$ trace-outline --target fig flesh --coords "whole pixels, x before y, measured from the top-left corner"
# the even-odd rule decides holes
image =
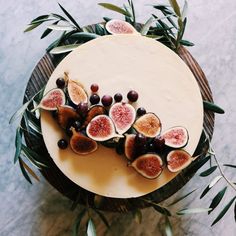
[[[191,155],[187,152],[183,150],[172,150],[167,156],[167,167],[169,171],[173,172],[177,172],[187,167],[192,161],[193,160]]]
[[[55,88],[46,93],[42,99],[38,107],[42,108],[42,109],[51,111],[56,110],[57,110],[57,107],[60,106],[64,105],[66,101],[64,91],[58,88]]]
[[[82,85],[75,81],[69,79],[68,82],[67,88],[69,97],[73,104],[78,105],[80,103],[87,103],[88,101],[88,97],[85,91],[82,86]]]
[[[154,179],[158,177],[162,172],[163,168],[163,164],[162,160],[160,156],[156,154],[149,153],[140,156],[131,163],[131,166],[140,174],[145,177],[149,179]]]
[[[187,145],[189,137],[188,132],[186,128],[180,126],[176,126],[169,129],[162,134],[162,139],[163,137],[165,141],[165,145],[169,147],[176,148],[181,148]]]
[[[126,135],[124,147],[125,155],[128,158],[126,159],[133,160],[135,157],[135,139],[136,135],[134,134],[126,134],[125,137]]]
[[[136,112],[133,106],[127,103],[121,102],[120,103],[116,103],[111,107],[109,111],[109,115],[112,120],[114,123],[116,130],[118,134],[122,134],[124,133],[131,127],[135,120]]]
[[[59,106],[57,110],[57,121],[60,126],[64,129],[66,129],[71,122],[72,125],[72,123],[80,118],[79,114],[73,108],[69,106]]]
[[[115,133],[115,127],[111,119],[111,118],[106,115],[98,115],[91,120],[86,129],[87,136],[96,141],[105,141],[115,137],[124,137]]]
[[[153,113],[147,113],[145,114],[136,120],[133,126],[137,132],[142,134],[147,137],[153,138],[159,135],[161,131],[161,123],[159,118]]]
[[[108,21],[105,26],[106,29],[109,33],[114,35],[119,34],[138,34],[138,33],[134,27],[130,24],[129,23],[122,20],[114,19],[109,21]]]
[[[96,142],[93,140],[78,132],[76,132],[73,128],[73,134],[70,140],[70,146],[73,151],[77,154],[81,155],[85,155],[93,152],[97,150],[98,147],[97,142]]]

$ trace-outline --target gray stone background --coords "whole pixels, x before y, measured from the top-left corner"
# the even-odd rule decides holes
[[[80,209],[73,212],[69,210],[71,202],[54,189],[41,177],[39,183],[35,183],[31,186],[23,178],[18,167],[13,165],[15,125],[9,127],[8,122],[11,115],[21,104],[27,81],[36,63],[43,55],[48,44],[57,36],[53,34],[45,39],[39,40],[42,31],[42,27],[24,35],[23,31],[29,21],[41,14],[60,11],[56,1],[40,0],[30,0],[9,1],[0,0],[0,101],[1,105],[0,118],[0,235],[9,236],[44,235],[70,235],[73,223]],[[185,38],[194,42],[196,46],[189,49],[202,67],[208,79],[214,95],[215,102],[222,106],[226,110],[226,115],[216,116],[216,126],[213,140],[213,144],[220,163],[236,163],[235,157],[236,149],[235,141],[236,111],[235,103],[236,99],[235,89],[236,85],[235,75],[236,71],[236,1],[228,0],[199,0],[189,2],[188,23]],[[231,236],[236,235],[236,227],[233,215],[233,206],[222,220],[213,227],[209,227],[219,211],[235,194],[229,187],[226,196],[220,205],[210,217],[206,214],[190,215],[182,217],[175,216],[171,219],[174,229],[174,235],[224,235]],[[161,230],[164,219],[152,209],[145,209],[143,213],[143,223],[140,225],[132,220],[132,214],[106,214],[112,227],[108,233],[102,222],[95,217],[98,235],[162,235]],[[101,21],[102,16],[109,16],[116,17],[118,16],[96,5],[97,0],[80,1],[76,0],[60,0],[61,4],[83,25]],[[200,193],[210,180],[219,173],[215,173],[208,178],[201,178],[197,175],[182,189],[169,200],[170,201],[197,187],[198,191],[172,209],[176,210],[185,207],[208,207],[212,198],[224,185],[223,181],[213,189],[203,200],[199,200]],[[160,1],[133,0],[137,11],[138,21],[142,22],[147,19],[152,9],[147,3],[156,3]],[[235,169],[224,168],[227,176],[235,181]],[[109,2],[121,5],[123,1],[114,0]]]

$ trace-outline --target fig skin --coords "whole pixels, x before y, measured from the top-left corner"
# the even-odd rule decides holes
[[[70,146],[73,151],[77,154],[82,155],[86,155],[96,151],[98,147],[97,142],[91,139],[79,132],[76,132],[73,128],[73,134],[70,140]]]
[[[193,159],[191,155],[187,152],[184,150],[178,149],[180,150],[174,150],[170,152],[167,156],[167,166],[168,170],[174,173],[182,170],[188,166],[189,165],[190,165]]]
[[[73,121],[80,120],[80,116],[72,107],[68,106],[59,106],[57,109],[57,121],[61,128],[66,129],[68,127],[69,123],[73,123]]]
[[[161,131],[161,122],[159,118],[153,113],[149,112],[138,118],[133,125],[134,128],[137,132],[142,134],[147,137],[152,138],[153,138],[159,135]]]
[[[165,145],[171,148],[177,149],[185,147],[188,144],[189,136],[187,129],[181,126],[176,126],[170,128],[164,132],[163,133],[161,136],[165,141]]]
[[[144,177],[150,179],[154,179],[158,177],[162,173],[163,169],[163,162],[160,156],[156,154],[152,153],[146,153],[148,154],[141,155],[130,164],[136,171]]]
[[[134,134],[126,134],[125,142],[124,147],[125,145],[125,156],[128,158],[126,159],[133,160],[135,157],[135,139],[136,135]]]

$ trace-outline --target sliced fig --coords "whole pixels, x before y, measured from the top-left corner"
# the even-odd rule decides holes
[[[149,153],[140,156],[131,163],[131,166],[140,174],[145,177],[149,179],[154,179],[158,177],[162,172],[163,168],[163,164],[162,160],[160,156],[156,154]]]
[[[153,113],[147,113],[145,114],[136,120],[133,126],[137,132],[141,133],[142,134],[147,137],[153,138],[160,134],[161,130],[161,123],[159,118]]]
[[[176,126],[169,129],[162,134],[162,139],[163,137],[165,141],[165,145],[174,148],[181,148],[187,145],[189,137],[188,132],[186,128],[180,126]]]
[[[129,160],[133,160],[135,157],[135,139],[136,135],[134,134],[126,134],[125,142],[124,147],[125,145],[125,155]]]
[[[122,20],[114,19],[109,21],[108,21],[105,26],[106,29],[109,33],[114,35],[119,34],[138,34],[138,33],[134,27],[130,24],[129,23]]]
[[[111,118],[106,115],[98,115],[91,120],[86,129],[87,136],[96,141],[105,141],[115,137],[124,137],[121,135],[116,134],[114,125],[111,119]]]
[[[59,106],[57,109],[57,121],[60,126],[64,129],[66,129],[69,123],[71,123],[76,120],[80,119],[80,117],[78,113],[72,107],[68,106],[64,105],[66,106]]]
[[[116,103],[113,105],[112,106],[109,111],[109,115],[112,120],[114,123],[116,130],[118,134],[122,134],[124,133],[131,127],[135,120],[136,112],[133,106],[127,103],[121,102],[120,103]]]
[[[172,172],[177,172],[187,167],[192,161],[193,160],[191,155],[187,152],[183,150],[172,150],[167,156],[167,168]]]
[[[38,107],[36,108],[40,108],[39,107],[45,110],[51,110],[49,111],[57,110],[57,107],[60,106],[64,105],[66,101],[64,91],[58,88],[55,88],[46,93],[42,99]]]
[[[75,81],[69,79],[68,82],[67,88],[70,99],[75,105],[78,105],[80,103],[87,103],[88,101],[88,97],[82,85]]]
[[[106,113],[106,108],[105,110],[104,106],[98,105],[94,105],[96,106],[92,106],[89,110],[87,114],[86,118],[83,124],[83,127],[86,127],[89,123],[95,116],[102,115]]]
[[[76,132],[73,128],[73,134],[70,140],[70,146],[73,151],[77,154],[84,155],[91,153],[97,150],[98,144],[97,146],[97,142],[78,132]]]

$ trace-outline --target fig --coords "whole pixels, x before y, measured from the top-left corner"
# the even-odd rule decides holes
[[[106,109],[103,106],[99,105],[94,105],[96,106],[92,106],[89,110],[88,112],[85,120],[82,127],[83,127],[83,128],[87,126],[92,119],[96,116],[101,115],[106,113]]]
[[[124,146],[125,148],[124,147],[125,156],[128,158],[126,159],[133,160],[135,157],[135,139],[136,135],[134,134],[126,134],[125,137],[126,135],[125,142]]]
[[[40,102],[40,103],[37,108],[33,109],[35,110],[39,108],[39,107],[45,110],[51,110],[49,111],[57,110],[57,107],[60,106],[64,105],[66,101],[64,91],[58,88],[55,88],[46,93]]]
[[[141,133],[142,134],[147,137],[153,138],[159,135],[161,131],[161,123],[159,118],[153,113],[147,113],[143,115],[136,120],[133,126],[137,132]]]
[[[133,106],[127,103],[121,102],[120,103],[116,103],[111,107],[109,111],[109,115],[112,120],[114,123],[116,130],[118,134],[122,134],[124,133],[131,127],[135,120],[136,112]]]
[[[162,172],[163,168],[163,163],[161,158],[159,155],[151,153],[149,153],[140,156],[131,163],[131,166],[140,174],[145,177],[149,179],[154,179],[158,177]]]
[[[167,156],[167,167],[169,171],[173,172],[177,172],[187,167],[192,161],[193,160],[191,155],[187,152],[183,150],[172,150]]]
[[[71,124],[75,121],[79,119],[80,119],[80,117],[78,113],[72,107],[68,106],[64,105],[66,106],[59,106],[57,109],[57,121],[60,126],[64,129],[66,129],[67,128],[69,124]]]
[[[169,129],[162,134],[162,139],[163,137],[165,141],[165,145],[169,147],[176,148],[181,148],[187,145],[189,137],[188,132],[186,128],[180,126],[176,126]]]
[[[76,132],[74,128],[73,131],[72,129],[73,134],[70,140],[70,146],[73,151],[77,154],[84,155],[91,153],[97,150],[98,147],[97,142],[79,132]]]
[[[109,21],[108,21],[105,26],[106,29],[109,33],[114,35],[119,34],[136,34],[138,33],[134,27],[130,24],[129,23],[122,20],[114,19]]]
[[[111,118],[106,115],[99,115],[95,117],[89,122],[89,123],[86,129],[87,136],[96,141],[105,141],[115,137],[123,137],[122,135],[116,134],[115,129],[114,123],[112,122]]]
[[[67,88],[69,97],[73,104],[78,105],[80,103],[87,103],[88,101],[88,97],[82,85],[77,82],[73,80],[69,79],[68,82]]]

